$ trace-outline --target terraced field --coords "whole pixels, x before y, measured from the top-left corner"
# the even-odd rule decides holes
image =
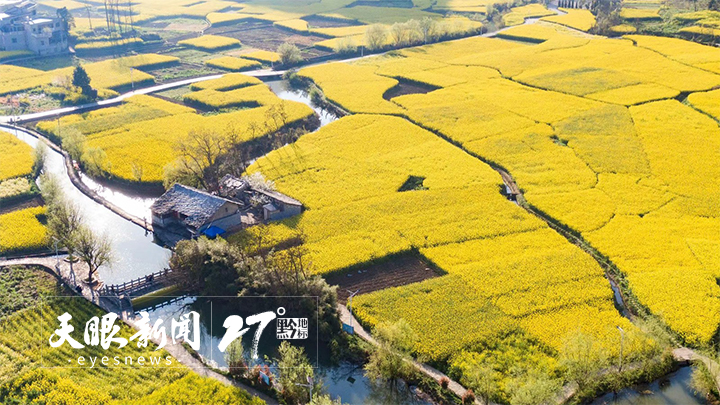
[[[486,162],[505,169],[513,176],[531,206],[582,237],[619,268],[637,299],[689,345],[707,345],[720,326],[719,256],[720,236],[720,136],[714,107],[720,76],[713,71],[720,65],[720,50],[674,39],[646,37],[616,40],[584,35],[543,24],[536,31],[539,44],[477,38],[407,49],[398,54],[303,69],[299,74],[317,83],[328,99],[354,114],[258,161],[248,170],[259,171],[276,182],[279,189],[301,200],[309,209],[302,217],[276,226],[279,234],[301,228],[319,273],[341,272],[399,252],[417,250],[448,275],[355,297],[354,310],[369,325],[404,317],[420,335],[415,351],[462,373],[463,366],[477,350],[513,333],[540,346],[551,359],[563,352],[563,340],[579,330],[593,334],[610,347],[617,336],[616,326],[634,330],[613,306],[611,289],[596,261],[500,194],[501,178]],[[383,96],[401,80],[411,80],[439,88],[424,94],[407,94],[386,100]],[[422,187],[411,191],[398,191],[411,176],[423,178]]]
[[[58,120],[39,122],[38,129],[61,138],[70,129],[77,130],[85,136],[86,147],[103,150],[107,158],[101,166],[106,174],[124,181],[143,183],[158,183],[162,182],[165,167],[178,156],[174,145],[192,130],[213,131],[220,133],[228,133],[228,128],[237,128],[240,143],[264,136],[270,130],[264,125],[269,119],[266,113],[275,106],[282,106],[286,116],[282,125],[291,125],[309,117],[314,113],[304,104],[281,100],[257,79],[239,74],[229,74],[222,78],[203,82],[193,85],[193,91],[184,96],[188,104],[210,110],[226,109],[233,107],[244,107],[219,114],[203,115],[188,107],[149,96],[133,96],[122,105],[93,112],[66,116]],[[252,131],[248,129],[254,124],[260,129]]]

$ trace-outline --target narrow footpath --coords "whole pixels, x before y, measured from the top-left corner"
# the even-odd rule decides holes
[[[461,398],[467,393],[468,389],[463,386],[440,371],[426,364],[418,362],[413,359],[410,362],[417,370],[439,382],[443,378],[447,378],[449,382],[448,387],[454,394]],[[343,323],[353,326],[354,332],[356,334],[364,340],[374,345],[379,345],[376,339],[369,333],[363,327],[344,305],[340,304],[337,308],[340,314],[340,318]],[[476,404],[480,404],[479,400],[476,398]],[[491,402],[489,405],[498,405]]]

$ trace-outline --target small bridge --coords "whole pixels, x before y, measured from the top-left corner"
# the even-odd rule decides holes
[[[98,291],[100,295],[136,297],[154,292],[162,288],[168,287],[176,284],[176,278],[171,269],[165,267],[165,269],[121,284],[109,285],[105,285]]]

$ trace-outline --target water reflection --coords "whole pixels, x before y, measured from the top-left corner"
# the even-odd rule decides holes
[[[692,374],[692,367],[684,367],[649,384],[644,384],[640,385],[620,391],[617,396],[611,393],[605,395],[592,402],[592,405],[680,405],[698,405],[708,403],[699,395],[695,394],[691,386]]]
[[[270,88],[279,98],[302,103],[307,105],[313,109],[318,115],[320,119],[320,126],[318,129],[338,119],[338,117],[327,111],[312,104],[308,94],[306,92],[297,90],[291,89],[287,80],[266,81],[266,83]]]
[[[68,177],[62,155],[49,148],[44,171],[54,174],[67,198],[78,206],[83,214],[86,224],[96,232],[107,233],[111,240],[115,261],[111,268],[103,267],[99,270],[99,276],[105,283],[114,284],[141,277],[163,269],[167,264],[170,255],[170,251],[153,243],[153,234],[148,234],[141,228],[128,221],[81,193],[72,183]],[[0,128],[0,130],[13,134],[33,147],[37,145],[37,139],[22,131],[17,131]]]
[[[304,347],[312,365],[316,367],[316,373],[322,381],[326,392],[333,398],[340,398],[343,403],[356,404],[368,403],[379,404],[412,404],[429,405],[433,403],[418,397],[414,388],[402,387],[399,391],[388,386],[375,384],[368,380],[361,365],[344,362],[333,365],[327,357],[329,350],[324,347],[317,348],[312,344]],[[200,329],[201,346],[199,353],[207,363],[219,368],[227,367],[224,357],[217,347],[224,332],[222,325],[224,318],[231,314],[215,305],[211,309],[195,297],[184,297],[173,302],[147,310],[153,323],[158,317],[167,322],[191,310],[199,311],[201,320]],[[260,360],[276,357],[277,342],[274,338],[272,331],[266,330],[260,340],[259,353]],[[248,332],[243,337],[243,347],[250,348],[252,333]],[[277,372],[275,368],[271,366],[272,371]]]
[[[151,218],[150,207],[158,197],[155,197],[134,195],[124,190],[120,190],[100,183],[83,173],[80,174],[82,182],[101,197],[121,208],[129,214],[141,219],[146,219],[150,224]]]

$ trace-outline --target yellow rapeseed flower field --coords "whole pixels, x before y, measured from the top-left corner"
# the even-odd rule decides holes
[[[314,112],[304,104],[281,100],[256,78],[234,73],[226,75],[221,78],[195,83],[191,87],[194,91],[187,94],[187,99],[205,108],[218,109],[246,105],[248,109],[207,116],[196,113],[194,109],[150,96],[135,96],[127,100],[123,105],[83,114],[70,115],[60,118],[60,129],[56,120],[40,122],[37,127],[43,131],[56,134],[65,127],[75,128],[87,136],[86,146],[100,148],[107,154],[109,174],[128,181],[143,182],[162,182],[164,167],[175,159],[177,153],[173,148],[177,140],[185,136],[192,130],[205,130],[225,133],[231,127],[240,132],[240,140],[245,141],[265,135],[266,114],[273,106],[282,104],[287,114],[287,123],[291,124],[308,117]],[[260,131],[249,131],[248,126],[252,123],[258,124]]]
[[[248,59],[257,60],[261,62],[269,63],[274,62],[278,62],[280,59],[280,55],[274,52],[261,50],[257,50],[253,51],[240,54],[241,57]]]
[[[137,69],[150,69],[161,66],[178,63],[178,58],[164,55],[150,54],[142,54],[84,64],[83,65],[91,79],[91,86],[100,89],[113,89],[130,85],[133,81],[137,85],[143,83],[153,83],[153,76]],[[49,84],[59,78],[72,77],[73,67],[61,68],[48,71],[17,67],[9,65],[0,65],[0,94],[10,94]],[[131,72],[131,68],[136,69]]]
[[[32,251],[41,249],[47,246],[46,235],[46,229],[39,219],[45,215],[45,207],[32,207],[0,215],[0,254],[4,255],[12,253]]]
[[[191,84],[190,87],[192,91],[211,89],[219,91],[228,91],[243,87],[260,84],[262,83],[259,79],[239,73],[224,74],[221,78],[202,81]]]
[[[481,159],[504,167],[516,180],[530,205],[580,234],[627,275],[629,287],[639,300],[691,345],[708,343],[720,324],[720,287],[716,284],[720,239],[720,132],[717,120],[720,77],[720,56],[716,49],[677,39],[630,35],[625,39],[598,38],[544,25],[533,28],[537,45],[524,45],[499,39],[475,38],[403,50],[396,56],[364,59],[342,68],[306,69],[300,73],[312,78],[331,100],[354,112],[371,112],[401,116],[437,133]],[[558,345],[562,337],[553,333],[569,318],[576,319],[585,311],[600,323],[592,328],[597,332],[617,313],[609,306],[582,309],[589,303],[605,302],[601,291],[587,287],[588,299],[570,307],[527,316],[552,298],[533,301],[534,296],[515,291],[485,307],[477,302],[467,307],[463,300],[480,294],[474,289],[463,290],[451,279],[461,274],[446,260],[460,253],[440,250],[435,246],[471,243],[430,235],[427,242],[395,240],[394,247],[389,236],[379,238],[366,232],[361,242],[343,235],[314,241],[312,245],[323,272],[380,257],[378,246],[385,246],[388,254],[413,246],[450,274],[439,279],[359,297],[362,318],[372,323],[397,317],[388,311],[407,300],[402,313],[419,325],[429,325],[422,318],[435,316],[422,308],[439,306],[446,293],[458,289],[455,318],[463,311],[488,317],[499,325],[518,325],[552,347]],[[422,326],[423,334],[433,335],[417,349],[432,356],[443,357],[465,346],[474,338],[457,336],[458,343],[448,343]],[[382,98],[397,78],[427,83],[439,89],[427,93],[407,94],[387,100]],[[316,185],[328,173],[307,173]],[[342,242],[351,247],[346,254],[333,253]],[[674,99],[681,93],[690,93],[686,105]],[[311,209],[302,221],[319,221]],[[299,186],[288,186],[290,191],[302,195]],[[393,229],[382,218],[382,229]],[[362,77],[360,84],[349,78]],[[524,26],[505,31],[525,30]]]
[[[382,113],[389,114],[402,112],[401,108],[394,104],[383,99],[383,94],[398,83],[397,80],[373,74],[376,67],[368,66],[358,66],[336,63],[332,63],[301,69],[300,74],[311,79],[325,90],[325,96],[331,101],[350,111],[360,113]],[[354,80],[347,80],[350,76]]]
[[[595,24],[595,17],[589,10],[583,9],[563,9],[561,10],[568,14],[560,15],[555,15],[542,18],[542,20],[567,26],[578,30],[588,32]]]
[[[4,180],[16,177],[29,175],[32,171],[33,163],[33,156],[31,147],[8,132],[0,131],[0,151],[2,157],[0,160],[0,183]]]
[[[205,65],[231,71],[237,71],[248,70],[257,68],[261,67],[261,63],[257,61],[239,57],[225,56],[220,57],[212,59],[205,61]]]
[[[250,172],[258,171],[274,181],[279,190],[300,200],[308,208],[301,217],[274,224],[270,229],[274,239],[286,237],[293,231],[302,230],[317,272],[328,273],[414,249],[448,274],[411,285],[356,296],[353,308],[359,317],[370,324],[402,318],[409,322],[420,338],[414,350],[436,361],[444,361],[463,350],[470,350],[519,328],[552,350],[560,350],[564,336],[580,330],[593,334],[609,346],[617,339],[615,325],[634,329],[613,307],[612,292],[602,270],[594,260],[551,230],[542,222],[499,194],[500,176],[485,164],[442,139],[398,117],[359,114],[346,117],[260,159],[249,168]],[[409,176],[423,177],[423,190],[398,191]],[[554,314],[572,312],[572,317],[562,316],[553,318]]]
[[[207,109],[220,109],[236,107],[256,107],[262,105],[271,105],[277,102],[277,98],[271,90],[265,85],[259,84],[226,91],[219,91],[212,89],[201,90],[188,93],[183,96],[183,100],[186,104]]]
[[[502,19],[505,26],[519,25],[524,23],[526,18],[541,17],[552,15],[555,14],[542,5],[534,3],[518,7],[513,7],[508,14],[503,15]]]
[[[199,37],[179,41],[178,44],[181,45],[206,51],[211,52],[240,46],[241,44],[238,39],[214,35],[204,35]]]
[[[713,117],[717,120],[720,120],[720,90],[713,90],[713,91],[693,93],[688,96],[688,102],[697,109]]]

